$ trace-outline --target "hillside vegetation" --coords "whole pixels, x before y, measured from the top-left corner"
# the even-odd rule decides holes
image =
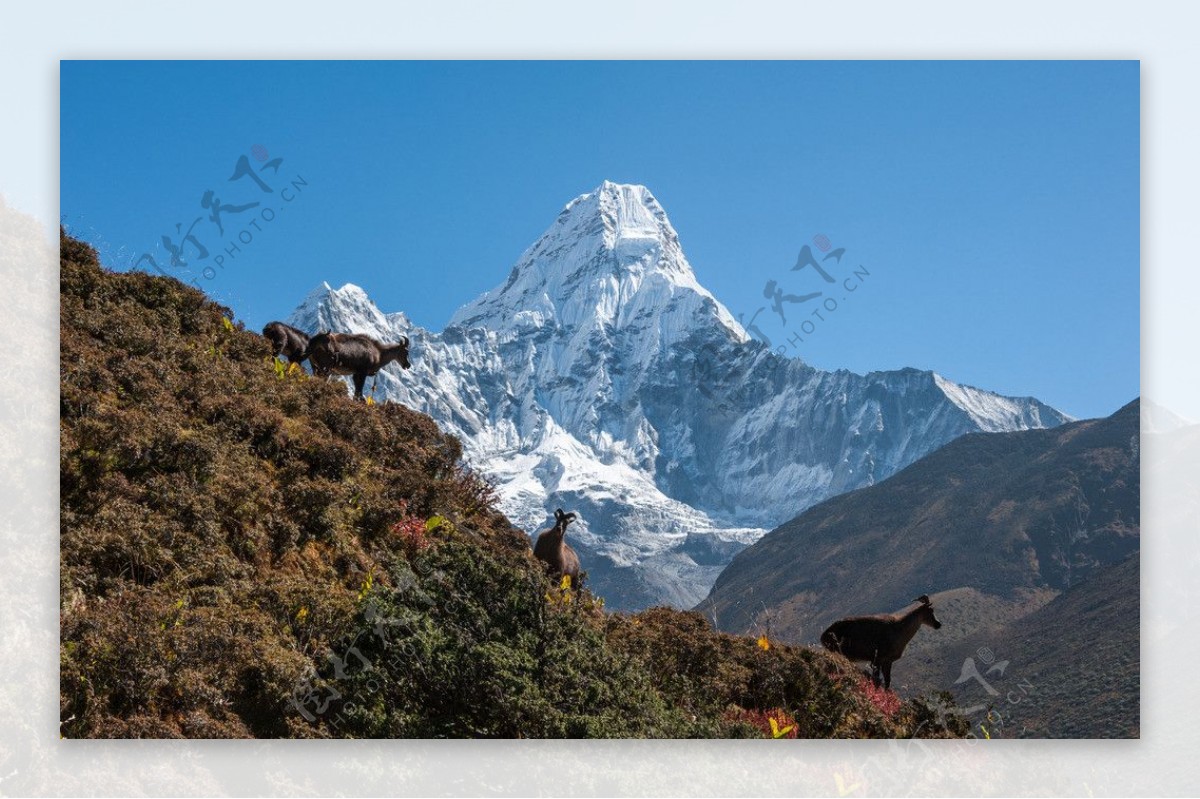
[[[574,737],[653,736],[848,737],[964,734],[965,724],[922,700],[900,702],[863,689],[860,675],[844,661],[818,651],[717,633],[697,614],[657,609],[633,615],[608,614],[598,597],[552,584],[532,557],[529,538],[494,509],[489,485],[462,466],[460,445],[424,416],[397,404],[352,403],[341,383],[325,384],[273,361],[263,338],[235,323],[230,312],[174,280],[137,273],[113,274],[100,267],[93,249],[64,235],[61,241],[61,732],[68,737],[397,737],[401,736]]]

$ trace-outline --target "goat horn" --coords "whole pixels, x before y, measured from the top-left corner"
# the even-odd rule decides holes
[[[409,346],[409,337],[407,336],[401,336],[403,345],[406,347]]]

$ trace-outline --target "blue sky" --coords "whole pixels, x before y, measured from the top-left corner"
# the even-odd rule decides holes
[[[96,244],[108,266],[124,269],[148,252],[170,273],[163,235],[179,243],[189,228],[209,258],[184,245],[190,275],[253,328],[286,315],[319,282],[361,284],[385,312],[403,310],[419,324],[439,331],[457,307],[504,280],[513,263],[571,199],[607,180],[646,184],[666,208],[700,281],[736,314],[752,317],[776,346],[821,368],[866,371],[914,366],[1001,393],[1035,396],[1081,418],[1109,414],[1139,393],[1139,65],[1125,62],[62,62],[61,81],[61,210],[70,229]],[[847,251],[840,262],[824,262],[838,282],[820,300],[786,306],[786,328],[763,297],[767,280],[796,295],[829,289],[813,270],[791,271],[804,244],[822,258],[816,235]],[[223,239],[200,202],[210,189],[225,207]],[[861,266],[870,274],[848,294],[840,283]],[[248,175],[230,180],[241,157],[270,193]]]

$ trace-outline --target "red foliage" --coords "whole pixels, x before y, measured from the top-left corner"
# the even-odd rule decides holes
[[[410,557],[430,547],[432,543],[428,535],[425,519],[407,513],[408,504],[401,499],[400,504],[403,515],[401,519],[392,525],[391,531],[398,536],[405,551]]]
[[[902,703],[899,697],[893,692],[880,686],[876,686],[868,677],[861,677],[859,683],[860,688],[870,701],[883,715],[889,719],[900,709]]]

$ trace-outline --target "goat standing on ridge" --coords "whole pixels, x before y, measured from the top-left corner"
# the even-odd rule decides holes
[[[353,376],[356,400],[362,400],[366,376],[375,376],[385,365],[397,360],[404,369],[409,369],[409,337],[402,336],[402,342],[395,344],[383,344],[366,335],[324,332],[311,337],[306,354],[311,363],[314,375],[327,378],[332,374]]]
[[[278,358],[281,354],[287,357],[290,363],[302,363],[305,359],[310,340],[308,335],[293,327],[278,321],[272,321],[263,328],[262,334],[271,344],[274,357]]]
[[[820,642],[828,650],[839,653],[851,660],[868,661],[872,668],[872,680],[877,687],[882,674],[884,689],[890,688],[891,670],[893,662],[901,658],[906,647],[923,623],[939,630],[941,624],[935,616],[930,598],[925,594],[915,600],[919,606],[904,614],[885,614],[847,618],[837,621],[822,633]]]
[[[551,577],[557,580],[565,575],[570,577],[572,587],[578,587],[580,564],[579,559],[575,552],[564,540],[566,530],[568,525],[577,518],[575,513],[566,513],[560,508],[555,511],[556,525],[538,535],[533,551],[536,558],[545,564]]]

